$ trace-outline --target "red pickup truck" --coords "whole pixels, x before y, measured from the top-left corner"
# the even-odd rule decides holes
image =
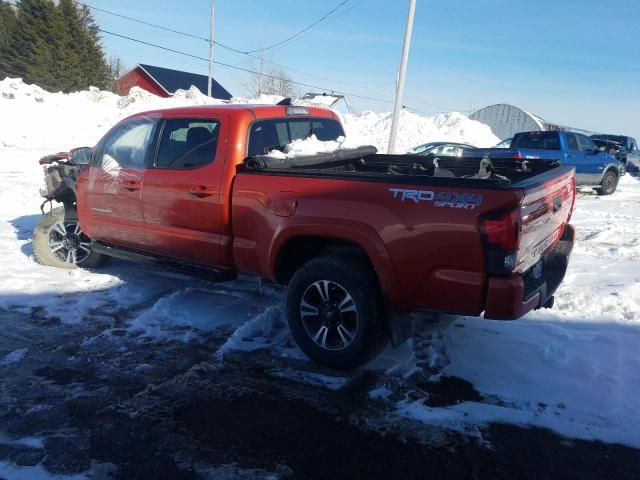
[[[276,158],[265,154],[312,135],[327,141],[345,135],[338,117],[329,110],[291,106],[223,105],[162,110],[135,115],[116,124],[93,149],[84,148],[56,157],[45,157],[47,187],[41,195],[64,204],[45,215],[34,232],[34,256],[40,263],[62,267],[97,267],[109,256],[157,263],[217,280],[233,279],[237,274],[255,275],[288,286],[287,311],[291,332],[303,351],[317,363],[337,368],[352,368],[374,357],[390,339],[395,345],[407,337],[414,313],[445,312],[496,319],[516,319],[533,309],[552,306],[554,292],[563,279],[575,234],[569,222],[575,201],[574,168],[551,163],[530,166],[515,159],[442,159],[410,155],[379,155],[369,147],[303,157]]]

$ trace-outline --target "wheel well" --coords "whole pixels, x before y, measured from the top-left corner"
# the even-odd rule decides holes
[[[284,284],[288,284],[291,278],[294,274],[303,264],[316,257],[322,254],[333,253],[358,256],[364,259],[373,270],[373,266],[365,250],[359,245],[351,241],[337,238],[310,236],[298,237],[288,240],[282,247],[279,252],[275,267],[275,276],[278,283]]]

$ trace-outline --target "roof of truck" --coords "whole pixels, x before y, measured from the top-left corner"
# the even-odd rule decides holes
[[[293,108],[304,108],[308,113],[304,114],[296,113],[286,113],[291,106],[277,105],[241,104],[217,104],[215,105],[210,105],[179,107],[154,110],[137,113],[133,117],[155,114],[159,114],[164,117],[169,117],[175,114],[180,116],[191,114],[200,116],[209,114],[244,115],[252,115],[254,119],[295,116],[305,117],[306,116],[325,117],[338,119],[337,115],[331,110],[323,108],[311,107],[299,107],[293,106]]]

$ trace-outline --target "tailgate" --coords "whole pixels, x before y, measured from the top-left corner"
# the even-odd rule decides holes
[[[562,236],[571,216],[575,201],[575,189],[574,168],[563,166],[513,186],[523,188],[525,194],[520,206],[521,220],[521,232],[515,272],[524,273],[539,262],[545,252],[551,248]]]

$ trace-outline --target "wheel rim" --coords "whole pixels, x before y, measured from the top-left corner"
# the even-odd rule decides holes
[[[607,175],[605,179],[604,178],[606,192],[607,191],[611,191],[614,187],[614,180],[613,176],[609,175]]]
[[[326,350],[342,350],[350,346],[357,335],[359,325],[357,307],[352,297],[346,289],[336,282],[325,280],[320,280],[311,284],[303,293],[300,304],[300,314],[303,325],[308,335],[315,344]]]
[[[70,264],[76,265],[87,259],[91,252],[92,243],[91,239],[82,232],[79,221],[74,220],[70,220],[53,225],[50,231],[49,236],[48,243],[51,254],[60,261]]]

